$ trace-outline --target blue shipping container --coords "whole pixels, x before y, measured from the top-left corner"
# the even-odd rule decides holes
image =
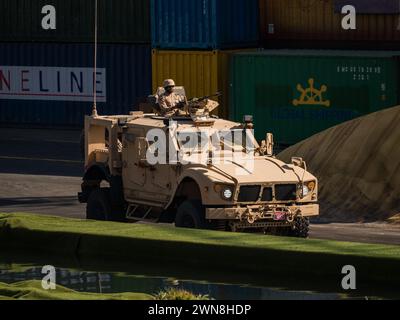
[[[153,48],[170,49],[224,49],[233,48],[254,47],[258,46],[259,40],[259,9],[258,0],[151,0],[152,44]]]
[[[151,50],[150,45],[99,45],[98,52],[98,65],[97,76],[93,74],[94,58],[94,44],[6,43],[0,43],[0,124],[28,124],[40,126],[82,126],[85,114],[91,114],[93,102],[93,83],[96,82],[99,114],[126,114],[130,111],[136,109],[139,102],[151,93]]]

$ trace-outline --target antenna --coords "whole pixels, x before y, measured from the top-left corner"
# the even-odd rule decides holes
[[[97,83],[96,79],[97,75],[97,55],[98,35],[98,0],[95,0],[95,33],[94,54],[94,65],[93,86],[93,99],[94,97],[92,112],[92,117],[96,117],[98,116],[97,109],[97,86],[96,88]]]

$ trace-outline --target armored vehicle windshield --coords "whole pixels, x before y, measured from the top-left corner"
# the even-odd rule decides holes
[[[231,152],[236,153],[249,153],[254,152],[257,148],[254,136],[251,130],[236,129],[228,130],[219,130],[211,128],[201,129],[187,129],[177,132],[177,140],[180,151],[186,154],[200,153],[212,151],[215,157],[216,156],[221,153]]]

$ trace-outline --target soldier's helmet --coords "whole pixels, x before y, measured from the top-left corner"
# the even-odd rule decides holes
[[[171,87],[175,87],[175,83],[174,80],[170,79],[166,79],[168,80],[164,80],[163,85],[164,88]]]

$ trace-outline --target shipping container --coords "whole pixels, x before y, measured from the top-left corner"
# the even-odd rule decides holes
[[[0,10],[2,17],[0,21],[0,41],[19,42],[92,42],[94,38],[95,14],[95,0],[0,0]],[[98,0],[98,33],[100,42],[115,43],[150,43],[150,7],[149,0]],[[49,11],[48,5],[54,7],[55,29],[47,29],[53,20],[49,20],[53,11]]]
[[[170,51],[153,49],[152,58],[152,72],[153,92],[156,92],[157,88],[162,86],[163,80],[170,78],[174,79],[177,85],[185,87],[188,98],[208,96],[221,91],[222,96],[214,99],[219,101],[220,105],[218,113],[221,117],[228,117],[229,91],[228,85],[229,79],[229,63],[231,54],[238,50],[226,51],[221,51],[217,50],[211,51]]]
[[[400,68],[399,61],[400,52],[328,51],[284,50],[274,50],[265,52],[236,54],[232,56],[231,73],[231,117],[238,121],[242,119],[244,115],[253,115],[255,120],[256,134],[258,139],[263,139],[266,132],[273,132],[278,142],[282,144],[292,144],[335,125],[357,117],[400,104],[399,85]]]
[[[259,40],[259,32],[258,28],[259,14],[258,0],[151,0],[151,9],[152,43],[153,48],[166,49],[224,49],[233,48],[254,47],[258,46]]]
[[[369,49],[394,48],[398,51],[400,38],[400,6],[397,0],[311,0],[260,0],[260,31],[265,47],[306,48],[320,49],[320,48]],[[342,26],[342,19],[346,16],[340,12],[345,4],[354,6],[356,10],[356,30],[345,30]]]
[[[90,114],[93,103],[93,84],[95,79],[96,83],[99,114],[126,114],[135,108],[141,100],[151,94],[151,50],[150,45],[134,45],[116,44],[98,45],[98,66],[97,75],[93,77],[94,55],[93,50],[95,46],[86,44],[64,44],[42,43],[29,44],[15,43],[0,43],[0,123],[9,125],[18,124],[27,124],[41,126],[82,126],[84,114]]]

